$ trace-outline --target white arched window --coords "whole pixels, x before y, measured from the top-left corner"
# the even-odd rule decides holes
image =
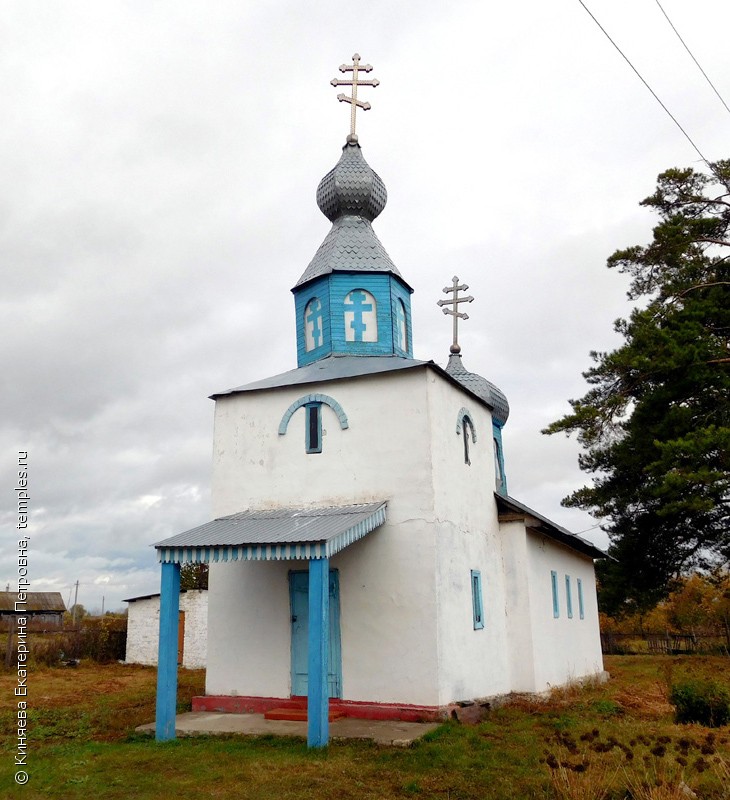
[[[363,289],[357,289],[352,291],[344,298],[345,340],[349,342],[378,342],[377,312],[377,304],[374,297]]]
[[[406,353],[408,350],[407,322],[405,306],[402,300],[397,299],[395,303],[395,345]]]
[[[323,344],[323,321],[322,304],[319,298],[315,297],[308,302],[304,310],[304,318],[305,348],[306,352],[310,352]]]

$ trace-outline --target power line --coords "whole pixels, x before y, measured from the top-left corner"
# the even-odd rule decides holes
[[[655,0],[655,1],[678,38],[690,56],[726,109],[730,114],[730,108],[725,101],[696,58],[674,25],[659,1],[660,0]]]
[[[582,0],[578,1],[615,48],[624,59],[641,81],[676,125],[710,170],[714,174],[711,164],[703,154],[686,131],[658,96],[617,44],[615,42]]]

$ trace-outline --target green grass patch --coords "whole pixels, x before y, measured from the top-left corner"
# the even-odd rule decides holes
[[[12,760],[14,705],[11,676],[0,676],[0,796],[22,800],[87,800],[143,800],[219,798],[250,798],[254,800],[398,800],[418,798],[449,800],[548,800],[673,798],[685,785],[704,800],[729,800],[729,727],[711,729],[697,724],[677,725],[669,698],[668,678],[721,679],[730,665],[726,658],[608,657],[606,666],[616,677],[606,684],[564,688],[543,699],[523,697],[494,711],[475,727],[448,721],[409,748],[380,747],[363,741],[336,742],[323,750],[309,750],[302,739],[275,737],[195,737],[161,744],[134,732],[135,726],[154,719],[156,670],[115,664],[82,666],[75,670],[47,669],[34,672],[29,683],[29,783],[22,788],[14,785]],[[179,706],[187,707],[192,696],[203,692],[203,673],[180,671]]]

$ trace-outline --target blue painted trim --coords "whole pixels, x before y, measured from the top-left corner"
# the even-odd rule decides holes
[[[158,558],[161,563],[183,563],[188,562],[201,563],[237,561],[258,561],[307,560],[331,557],[386,522],[388,505],[384,503],[368,517],[339,534],[325,541],[305,542],[295,542],[276,545],[233,545],[217,546],[212,548],[203,546],[181,547],[157,547]]]
[[[329,560],[325,558],[309,561],[308,680],[308,747],[325,747],[329,740],[328,654],[329,644]]]
[[[322,452],[322,424],[321,403],[307,403],[305,406],[305,449],[307,454],[316,454]],[[313,441],[312,432],[312,414],[315,418],[316,433]]]
[[[584,620],[584,602],[582,582],[581,578],[577,578],[577,590],[578,594],[579,614],[579,618]]]
[[[467,418],[471,428],[472,437],[472,442],[476,444],[477,438],[476,429],[474,423],[472,414],[463,406],[457,414],[456,431],[457,435],[461,435],[464,424],[464,419]]]
[[[571,587],[570,576],[566,574],[565,577],[566,597],[567,615],[569,619],[573,619],[572,594]]]
[[[411,289],[407,289],[395,276],[390,276],[390,284],[391,304],[393,352],[397,355],[413,357],[413,340],[411,306]],[[403,308],[405,312],[406,330],[406,350],[402,350],[398,343],[397,328],[397,320],[399,312],[397,305],[399,301],[403,304]]]
[[[507,479],[505,469],[504,452],[502,438],[502,425],[498,423],[493,419],[492,431],[495,450],[495,471],[496,491],[503,496],[508,496]],[[496,467],[500,468],[498,475]]]
[[[160,615],[159,628],[158,665],[156,708],[156,741],[164,741],[175,739],[175,729],[177,685],[178,628],[180,585],[180,565],[176,563],[162,563],[161,569]]]
[[[412,290],[391,274],[362,272],[334,272],[294,290],[297,338],[297,362],[300,367],[317,361],[334,353],[342,353],[364,355],[398,355],[413,358],[413,339],[411,305]],[[375,300],[378,331],[378,340],[374,342],[349,342],[345,340],[344,299],[349,293],[357,290],[367,291]],[[306,352],[306,331],[305,308],[316,296],[321,302],[322,345]],[[406,320],[406,350],[402,349],[397,342],[396,329],[397,305],[399,299],[403,304]]]
[[[475,570],[471,570],[472,607],[473,613],[473,626],[475,630],[484,629],[484,624],[481,575],[480,571]]]
[[[557,571],[551,571],[552,604],[553,606],[553,618],[559,618],[559,603],[558,588]]]
[[[332,351],[329,291],[329,285],[328,277],[323,277],[308,284],[302,289],[294,291],[296,323],[297,349],[297,365],[300,367],[330,355]],[[305,332],[306,328],[305,311],[308,304],[315,298],[319,299],[321,303],[321,310],[322,344],[310,351],[306,352],[306,339]]]
[[[309,404],[318,403],[327,405],[333,410],[337,417],[342,430],[349,428],[349,421],[341,405],[330,396],[319,393],[312,393],[299,398],[291,404],[282,417],[278,430],[278,435],[285,435],[292,415],[300,408]]]

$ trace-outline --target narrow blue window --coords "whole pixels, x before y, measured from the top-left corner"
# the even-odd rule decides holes
[[[566,594],[567,616],[572,619],[573,616],[572,599],[570,576],[566,574],[565,577]]]
[[[583,592],[582,581],[579,577],[577,580],[578,603],[579,605],[579,615],[580,619],[584,619],[584,605]]]
[[[305,405],[306,418],[305,416],[306,436],[306,453],[322,453],[321,403],[310,403]]]
[[[557,571],[551,571],[552,598],[553,610],[553,617],[558,619],[559,615],[559,608],[558,585]]]
[[[472,570],[471,575],[472,598],[473,610],[473,626],[475,630],[484,628],[481,576],[480,571]]]

